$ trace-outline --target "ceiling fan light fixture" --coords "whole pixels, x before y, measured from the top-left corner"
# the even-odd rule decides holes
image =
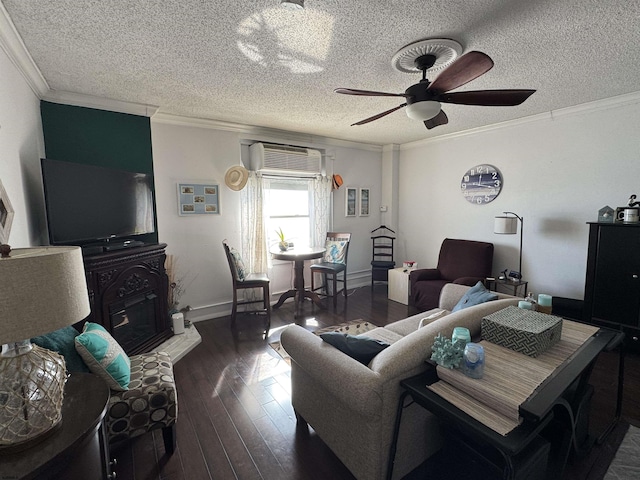
[[[414,103],[407,106],[406,111],[407,116],[413,120],[422,121],[428,120],[436,116],[440,112],[441,108],[441,103],[434,101],[430,101],[426,100],[428,101],[423,101]]]
[[[299,10],[304,9],[304,0],[281,0],[280,5],[285,8],[293,10]]]

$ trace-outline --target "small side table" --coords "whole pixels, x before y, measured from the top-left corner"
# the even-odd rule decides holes
[[[514,281],[506,279],[505,280],[495,279],[486,279],[487,287],[491,290],[498,292],[506,293],[510,294],[514,296],[520,296],[525,298],[527,294],[527,290],[528,282],[521,280]],[[522,292],[519,292],[521,288]]]
[[[0,451],[0,472],[12,479],[65,479],[102,480],[114,478],[109,461],[106,431],[103,425],[110,394],[107,384],[98,376],[86,373],[74,373],[68,378],[65,388],[61,422],[41,440],[28,447],[14,452],[10,450]]]
[[[389,270],[388,275],[388,296],[389,300],[395,301],[408,306],[409,300],[409,276],[411,269],[401,267]]]

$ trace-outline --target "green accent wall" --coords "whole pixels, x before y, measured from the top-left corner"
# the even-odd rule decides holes
[[[46,158],[57,160],[80,163],[149,174],[153,175],[153,164],[150,119],[147,117],[41,101],[41,112]],[[158,237],[157,233],[140,236],[140,240],[151,243],[158,243]],[[153,222],[157,225],[155,217]]]
[[[51,159],[81,163],[145,173],[153,173],[150,121],[147,117],[59,104],[41,101],[41,110],[46,156]]]

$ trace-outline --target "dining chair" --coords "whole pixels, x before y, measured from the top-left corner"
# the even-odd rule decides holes
[[[231,327],[236,335],[236,319],[238,311],[238,306],[250,305],[260,303],[263,305],[258,308],[251,308],[243,310],[243,313],[263,314],[266,318],[264,334],[265,340],[268,336],[270,325],[271,310],[270,299],[270,281],[266,273],[247,273],[243,260],[237,250],[227,244],[226,240],[223,240],[223,245],[228,262],[232,278],[233,286],[233,302],[231,316]],[[242,300],[238,300],[238,290],[255,289],[257,288],[262,289],[262,298],[245,298]]]
[[[319,295],[333,298],[333,307],[336,308],[338,295],[341,291],[346,298],[347,296],[347,259],[351,233],[346,233],[328,232],[326,238],[325,246],[326,250],[321,262],[310,265],[311,275],[311,290],[315,292],[321,290],[325,291]],[[323,284],[316,288],[314,282],[316,273],[322,274],[323,278]],[[328,289],[328,276],[332,281],[332,287],[330,296]],[[337,287],[338,282],[342,283],[342,289],[338,292]],[[338,278],[340,273],[342,273],[342,279]]]

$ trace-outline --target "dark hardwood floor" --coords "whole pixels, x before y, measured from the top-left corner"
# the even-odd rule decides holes
[[[313,431],[297,430],[294,413],[290,401],[290,368],[268,344],[278,339],[282,329],[293,322],[293,304],[288,300],[280,309],[273,311],[270,335],[267,341],[263,340],[251,317],[239,318],[240,335],[236,342],[230,331],[228,317],[196,323],[203,342],[174,366],[178,395],[177,449],[170,458],[165,455],[161,432],[157,431],[111,447],[112,457],[117,459],[116,471],[118,480],[290,479],[354,479],[350,473]],[[369,287],[354,289],[346,302],[340,298],[337,313],[330,308],[323,310],[306,303],[304,309],[306,317],[297,321],[313,330],[361,318],[381,326],[412,314],[408,307],[388,300],[386,284],[378,284],[372,293]],[[613,416],[615,408],[617,353],[602,353],[591,376],[595,391],[592,403],[591,430],[595,433],[601,432]],[[609,435],[604,445],[594,447],[587,458],[573,460],[566,470],[564,478],[568,480],[602,479],[616,446],[626,431],[623,422]],[[626,360],[626,370],[623,418],[630,423],[640,426],[640,356],[628,353]],[[450,479],[446,469],[427,467],[413,473],[409,478]]]

